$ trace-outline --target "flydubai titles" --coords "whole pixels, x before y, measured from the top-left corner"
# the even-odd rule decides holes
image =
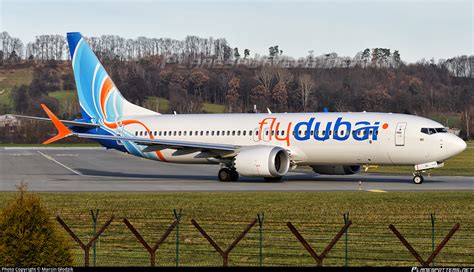
[[[332,139],[338,141],[345,141],[351,139],[358,141],[364,141],[369,140],[376,141],[377,139],[379,128],[387,129],[389,124],[385,123],[381,126],[378,121],[372,123],[368,121],[358,121],[356,122],[344,121],[342,117],[339,117],[333,121],[326,122],[318,121],[313,116],[306,121],[303,121],[293,124],[293,122],[289,122],[284,126],[275,116],[262,119],[259,123],[258,136],[258,140],[270,141],[272,140],[285,141],[288,147],[290,144],[291,139],[299,141],[305,141],[309,140],[324,141]]]

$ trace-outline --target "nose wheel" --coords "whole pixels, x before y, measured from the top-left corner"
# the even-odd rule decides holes
[[[219,180],[223,182],[234,181],[238,180],[239,176],[238,172],[232,169],[226,168],[221,168],[218,173],[218,176]]]
[[[424,180],[423,176],[419,174],[415,174],[413,178],[413,182],[416,184],[422,184]]]

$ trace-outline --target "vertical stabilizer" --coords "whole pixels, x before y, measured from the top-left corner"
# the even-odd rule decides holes
[[[147,115],[154,115],[159,114],[152,111],[133,104],[129,102],[123,97],[86,41],[79,32],[72,32],[67,34],[67,39],[70,51],[75,80],[83,119],[96,123],[109,122],[117,122],[128,116]]]

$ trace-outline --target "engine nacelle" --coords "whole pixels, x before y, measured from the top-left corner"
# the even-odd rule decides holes
[[[280,147],[262,146],[251,146],[253,147],[246,148],[240,151],[234,159],[234,166],[239,174],[243,176],[260,177],[279,177],[283,176],[288,172],[290,165],[290,160],[288,152],[284,149]]]
[[[313,171],[319,174],[332,175],[350,175],[358,173],[360,171],[361,167],[360,165],[314,165],[310,167],[312,167]]]

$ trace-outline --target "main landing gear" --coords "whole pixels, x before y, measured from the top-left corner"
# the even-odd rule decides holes
[[[238,180],[239,176],[238,172],[234,169],[226,168],[221,168],[218,173],[218,176],[219,180],[223,182],[234,181]]]
[[[414,175],[413,179],[413,182],[416,184],[422,184],[424,180],[424,176],[423,178],[422,173],[421,171],[418,171],[412,174]]]

